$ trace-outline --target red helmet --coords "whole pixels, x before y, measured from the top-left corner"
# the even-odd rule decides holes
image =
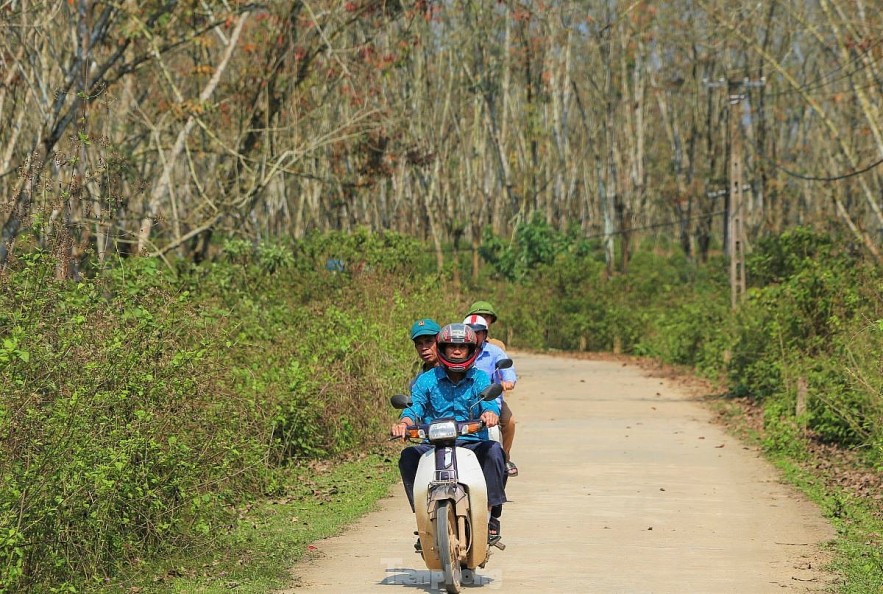
[[[452,371],[459,372],[464,372],[472,367],[479,353],[477,339],[475,332],[467,325],[459,323],[445,325],[436,336],[437,349],[439,362],[446,368]],[[448,360],[444,352],[444,346],[450,344],[462,344],[467,345],[468,349],[467,356],[461,360]]]

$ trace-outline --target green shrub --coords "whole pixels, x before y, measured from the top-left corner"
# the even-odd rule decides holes
[[[650,329],[643,333],[636,348],[636,354],[658,358],[668,362],[695,367],[702,375],[715,376],[725,368],[724,353],[729,351],[729,338],[731,334],[731,315],[729,304],[718,294],[698,293],[673,307],[654,308]]]
[[[817,359],[813,370],[808,374],[810,391],[814,397],[811,408],[812,415],[810,427],[825,441],[862,448],[870,464],[883,464],[883,385],[883,320],[870,321],[866,316],[857,319],[838,336],[834,346],[836,353],[830,357]],[[877,314],[881,304],[876,303],[876,309],[868,310],[868,314]],[[872,305],[873,301],[865,300],[866,305]]]
[[[872,403],[867,394],[855,389],[851,383],[840,358],[818,358],[813,360],[814,364],[807,374],[807,404],[809,416],[808,427],[818,439],[825,442],[838,444],[844,446],[857,446],[869,439],[874,432]]]
[[[539,213],[535,213],[530,221],[521,224],[516,228],[512,241],[507,241],[493,235],[489,229],[485,229],[479,251],[483,259],[491,265],[499,276],[511,281],[524,279],[530,277],[540,265],[553,263],[558,255],[568,249],[569,240],[566,236],[552,227]]]
[[[766,450],[773,453],[786,455],[795,459],[805,458],[806,452],[802,444],[800,427],[794,417],[793,401],[785,400],[770,400],[764,408],[764,432],[763,445]]]
[[[797,227],[786,231],[779,235],[772,235],[762,239],[746,259],[746,271],[752,285],[761,287],[784,282],[800,274],[808,263],[820,260],[828,261],[837,250],[837,244],[830,235],[817,232],[807,227]]]
[[[216,392],[223,351],[211,357],[193,311],[186,308],[184,296],[160,289],[162,273],[141,260],[133,269],[115,271],[108,282],[57,283],[48,280],[50,263],[34,260],[9,275],[0,294],[5,351],[18,355],[17,360],[6,362],[0,386],[4,394],[4,413],[0,422],[0,475],[0,512],[3,526],[17,526],[23,537],[4,539],[21,561],[22,570],[17,579],[28,584],[64,583],[74,576],[100,575],[106,568],[162,547],[182,543],[190,532],[207,533],[232,490],[255,482],[252,474],[240,471],[260,459],[253,440],[230,432],[221,421],[237,414],[230,395]]]
[[[361,227],[350,233],[338,231],[312,235],[294,245],[299,265],[304,269],[324,269],[332,259],[348,274],[371,270],[407,276],[415,271],[428,272],[434,269],[430,252],[417,240],[392,231],[373,233],[368,228]]]
[[[782,365],[812,357],[833,355],[836,350],[836,337],[857,313],[860,264],[853,255],[840,248],[827,236],[802,229],[795,229],[780,236],[763,241],[747,262],[748,275],[752,282],[747,301],[739,313],[739,328],[729,372],[737,390],[761,399],[784,390],[780,369]]]

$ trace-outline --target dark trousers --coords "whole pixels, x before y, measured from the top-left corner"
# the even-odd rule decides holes
[[[475,454],[482,468],[487,486],[488,502],[489,506],[499,506],[507,501],[504,490],[508,476],[505,466],[505,456],[502,448],[498,442],[492,441],[458,441],[457,446],[472,450]],[[400,454],[399,467],[407,496],[413,512],[414,508],[413,488],[420,458],[426,452],[434,447],[426,443],[405,448]]]

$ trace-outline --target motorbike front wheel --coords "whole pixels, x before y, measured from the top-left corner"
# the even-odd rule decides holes
[[[450,500],[439,502],[435,519],[438,550],[443,571],[446,591],[451,594],[458,594],[461,589],[462,572],[459,559],[459,553],[460,545],[457,533],[457,520],[454,502]]]

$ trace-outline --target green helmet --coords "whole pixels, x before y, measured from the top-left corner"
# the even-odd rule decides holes
[[[472,315],[480,315],[486,318],[490,323],[494,323],[497,319],[497,315],[492,304],[487,301],[476,301],[471,305],[470,309],[467,313],[467,316]]]

